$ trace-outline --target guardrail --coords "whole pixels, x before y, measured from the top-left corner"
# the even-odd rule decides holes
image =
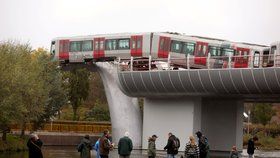
[[[91,122],[73,121],[55,121],[47,123],[42,127],[44,128],[39,129],[39,131],[54,132],[66,132],[85,133],[103,133],[104,130],[107,129],[110,131],[111,131],[111,123],[107,122]],[[9,127],[11,127],[11,131],[16,131],[21,130],[21,129],[20,125],[14,124]],[[26,129],[27,131],[31,131],[33,130],[32,126],[34,126],[30,123],[27,123],[26,125]]]
[[[223,69],[246,68],[255,68],[276,67],[280,67],[280,55],[249,55],[227,56],[211,56],[210,54],[206,57],[196,57],[188,55],[184,57],[173,57],[169,54],[168,58],[158,58],[154,59],[150,56],[147,58],[137,58],[131,57],[131,59],[119,59],[118,61],[119,67],[119,71],[141,71],[164,70],[168,70],[189,69]]]

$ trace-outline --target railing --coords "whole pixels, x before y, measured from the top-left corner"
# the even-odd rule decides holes
[[[47,123],[40,129],[40,131],[53,132],[66,132],[85,133],[94,133],[98,134],[103,132],[106,128],[107,129],[110,131],[111,131],[111,123],[105,122],[92,122],[74,121],[55,121]],[[11,131],[16,131],[21,130],[21,129],[20,125],[14,124],[9,127],[11,127]],[[26,129],[27,131],[31,131],[33,130],[31,122],[26,124]]]
[[[142,71],[165,70],[169,70],[192,69],[223,69],[246,68],[257,68],[276,67],[280,67],[280,55],[255,55],[221,56],[210,56],[210,54],[206,57],[196,57],[188,55],[182,58],[176,57],[171,57],[169,54],[168,58],[158,58],[154,59],[150,56],[147,58],[135,58],[131,57],[130,59],[119,59],[118,61],[119,67],[119,71]]]

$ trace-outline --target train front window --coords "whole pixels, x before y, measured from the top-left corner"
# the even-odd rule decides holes
[[[51,50],[50,48],[51,52],[50,50],[51,55],[54,55],[55,53],[55,41],[52,41],[51,44]]]
[[[195,46],[195,44],[193,43],[184,43],[183,48],[183,54],[184,52],[187,56],[187,54],[192,55],[194,54]]]
[[[181,53],[179,52],[181,52],[182,44],[181,42],[177,41],[172,41],[171,44],[171,52]]]
[[[83,41],[82,44],[82,51],[92,51],[93,47],[92,49],[92,40],[87,40],[89,41]]]
[[[121,50],[130,49],[129,45],[130,41],[129,39],[120,39],[118,42],[118,48]]]
[[[70,52],[77,52],[81,51],[81,47],[82,43],[81,41],[74,41],[70,42]]]

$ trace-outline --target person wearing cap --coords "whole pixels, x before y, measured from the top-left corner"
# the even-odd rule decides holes
[[[125,132],[124,137],[120,138],[120,139],[118,143],[118,153],[120,158],[129,158],[132,150],[133,149],[133,145],[132,141],[129,137],[129,133],[127,132]]]
[[[156,156],[156,146],[155,142],[158,137],[156,135],[152,135],[152,137],[149,137],[148,142],[148,157],[151,158],[155,158]]]
[[[83,139],[82,139],[80,144],[79,144],[78,148],[80,148],[80,157],[83,158],[90,158],[91,156],[90,150],[92,150],[92,144],[90,140],[89,135],[85,135]]]
[[[27,145],[29,153],[29,158],[43,158],[43,154],[42,153],[41,148],[43,144],[43,142],[39,139],[38,135],[35,134],[31,134],[29,139],[27,143]]]
[[[196,134],[199,140],[198,141],[199,150],[200,158],[209,158],[209,153],[210,147],[209,149],[208,139],[199,131],[197,131]]]

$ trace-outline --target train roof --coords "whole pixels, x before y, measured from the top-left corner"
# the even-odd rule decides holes
[[[224,39],[223,39],[208,37],[193,35],[187,35],[176,32],[146,32],[130,33],[127,32],[123,33],[117,33],[101,34],[91,35],[77,36],[59,37],[52,39],[52,40],[71,39],[86,39],[102,37],[115,37],[117,36],[121,38],[124,37],[124,38],[128,36],[135,35],[148,35],[154,33],[152,34],[158,35],[162,35],[170,37],[177,39],[192,40],[206,42],[213,44],[233,45],[237,45],[241,46],[252,47],[260,49],[263,48],[267,47],[269,46],[259,44],[255,44],[244,42],[235,42]],[[280,42],[274,42],[273,44],[278,43],[276,44],[280,43]]]

